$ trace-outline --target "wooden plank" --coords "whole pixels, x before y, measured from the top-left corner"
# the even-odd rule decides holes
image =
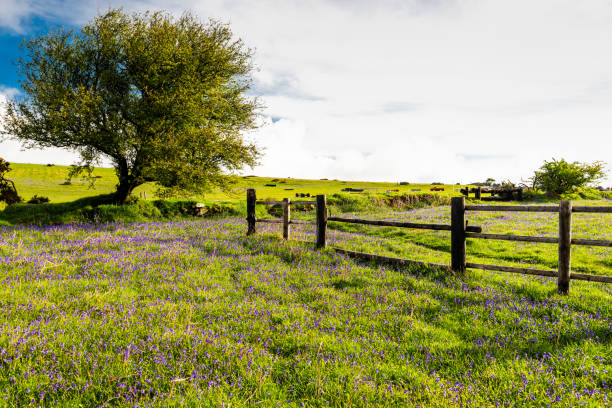
[[[587,213],[612,213],[612,206],[577,206],[572,208],[572,212],[573,212],[580,213],[578,212]]]
[[[503,234],[491,234],[473,233],[469,233],[465,235],[467,238],[488,239],[498,240],[515,241],[533,242],[544,243],[558,243],[558,238],[554,237],[528,236],[509,235]]]
[[[418,229],[438,230],[451,231],[451,225],[435,224],[429,224],[391,221],[379,220],[368,220],[351,218],[335,217],[328,217],[328,221],[362,224],[366,225],[383,226]],[[467,226],[465,231],[474,232],[482,232],[482,227],[478,226]]]
[[[255,221],[263,223],[279,223],[279,224],[283,223],[283,220],[281,219],[258,219]]]
[[[575,273],[571,273],[570,278],[576,280],[580,280],[596,282],[608,283],[612,283],[612,276],[599,275],[583,274]]]
[[[553,277],[557,277],[556,271],[542,270],[530,268],[515,267],[495,265],[490,265],[474,263],[469,263],[465,263],[467,268],[507,272],[525,274],[542,276]]]
[[[536,269],[515,267],[492,265],[488,265],[473,263],[466,263],[467,268],[480,269],[484,270],[499,271],[532,275],[552,277],[558,277],[557,271],[542,270]],[[576,280],[580,280],[596,282],[612,283],[612,276],[598,275],[571,273],[570,278]]]
[[[472,226],[466,225],[465,230],[466,232],[477,233],[481,233],[482,231],[482,227],[480,226]]]
[[[514,206],[492,205],[466,205],[465,208],[466,211],[489,211],[512,212],[520,211],[523,212],[559,212],[559,206]]]
[[[316,225],[316,222],[312,221],[297,220],[293,219],[291,221],[290,219],[290,224],[303,225]]]
[[[247,219],[246,217],[248,227],[247,232],[247,236],[251,235],[256,233],[256,219],[255,214],[256,194],[255,189],[247,189]]]
[[[451,202],[451,266],[452,270],[458,273],[462,273],[465,271],[466,257],[466,244],[465,213],[465,197],[452,197]]]
[[[334,247],[333,249],[337,252],[348,256],[353,257],[374,261],[390,263],[398,264],[427,266],[432,267],[441,268],[446,270],[451,271],[450,267],[448,265],[429,263],[398,258],[389,257],[352,251]]]
[[[571,244],[574,245],[598,246],[608,247],[612,247],[612,241],[604,240],[582,239],[577,239],[573,238],[572,240],[571,238]]]
[[[259,200],[261,201],[257,201],[256,204],[263,205],[282,205],[283,203],[283,201],[277,201],[267,200],[269,201],[263,200]]]
[[[316,205],[316,201],[293,201],[292,200],[291,205]]]
[[[290,210],[291,212],[290,203],[290,199],[286,197],[283,201],[283,239],[288,240],[290,236]]]
[[[350,218],[336,217],[329,217],[327,221],[334,221],[339,222],[360,224],[380,226],[398,227],[405,228],[423,229],[440,230],[445,230],[450,231],[451,229],[450,225],[432,224],[413,223],[407,222],[400,222],[380,220],[370,220]]]
[[[558,292],[561,294],[568,294],[569,292],[571,265],[571,222],[572,206],[571,201],[564,200],[560,202],[559,211],[559,232],[558,255]]]
[[[325,248],[326,244],[327,230],[327,223],[328,219],[327,216],[326,195],[317,195],[316,200],[317,204],[316,209],[316,218],[317,222],[316,235],[316,248]]]
[[[514,235],[494,234],[467,233],[466,238],[487,239],[513,241],[535,242],[538,243],[558,243],[559,239],[555,237],[520,236]],[[604,240],[580,239],[571,239],[571,244],[574,245],[595,246],[612,247],[612,241]]]

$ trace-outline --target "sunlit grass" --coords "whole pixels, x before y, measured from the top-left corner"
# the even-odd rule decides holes
[[[250,188],[256,188],[259,199],[281,199],[286,197],[296,199],[296,194],[308,194],[312,196],[319,194],[331,194],[340,192],[344,188],[362,188],[369,194],[381,194],[396,189],[398,193],[410,193],[414,194],[429,193],[432,185],[428,184],[421,184],[399,185],[399,181],[394,183],[383,183],[333,180],[315,180],[267,177],[241,177],[236,178],[236,183],[230,191],[212,191],[201,197],[193,197],[211,200],[245,200],[245,189]],[[52,202],[62,202],[71,201],[85,197],[112,193],[118,181],[113,168],[95,168],[93,175],[96,177],[93,188],[88,181],[81,178],[74,178],[70,185],[64,184],[71,168],[67,166],[11,163],[12,171],[6,175],[15,182],[19,193],[26,201],[35,194],[49,197]],[[134,190],[134,196],[150,199],[156,199],[156,186],[150,182]],[[458,194],[459,186],[446,185],[437,187],[442,187],[446,190],[437,194],[451,195]]]
[[[245,238],[246,223],[240,218],[191,222],[0,228],[0,297],[2,316],[0,331],[0,405],[13,406],[386,406],[605,406],[610,403],[612,322],[612,293],[610,285],[572,281],[570,296],[557,296],[553,279],[476,271],[458,277],[431,268],[402,268],[360,263],[337,255],[331,250],[317,251],[312,247],[313,228],[294,228],[294,242],[279,241],[278,226],[258,225],[259,234]],[[447,237],[438,234],[403,236],[388,228],[373,236],[357,231],[330,231],[331,244],[443,263],[448,258]],[[394,214],[399,218],[444,221],[448,207]],[[554,233],[554,225],[540,219],[524,224],[513,220],[516,232]],[[576,234],[610,236],[610,224],[606,218],[604,225],[576,222]],[[468,258],[476,252],[496,262],[509,262],[498,247],[487,248],[484,243],[468,248]],[[487,230],[503,229],[496,214],[470,219],[470,224],[483,224]],[[590,268],[605,257],[586,255],[578,263]],[[534,253],[535,263],[547,263],[547,253]],[[610,264],[599,271],[609,274]]]

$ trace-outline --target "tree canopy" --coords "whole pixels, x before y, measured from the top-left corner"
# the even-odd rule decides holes
[[[605,164],[600,161],[589,163],[574,162],[570,163],[563,159],[557,160],[553,158],[551,161],[545,161],[539,170],[535,171],[534,175],[531,179],[533,187],[544,191],[548,194],[554,196],[559,196],[563,194],[573,192],[576,188],[588,186],[605,178]]]
[[[75,173],[90,169],[103,159],[111,160],[118,176],[117,201],[124,202],[134,188],[148,181],[156,181],[165,194],[179,191],[200,192],[227,185],[230,175],[245,166],[254,166],[261,154],[257,146],[246,139],[244,133],[256,127],[256,118],[260,107],[256,99],[246,95],[251,85],[252,53],[239,38],[235,40],[229,26],[215,21],[202,23],[189,13],[177,19],[164,12],[126,14],[119,8],[97,17],[78,31],[59,30],[24,42],[25,56],[18,63],[24,97],[9,102],[4,120],[4,134],[23,142],[28,147],[58,147],[71,149],[79,153],[81,160],[75,167]]]

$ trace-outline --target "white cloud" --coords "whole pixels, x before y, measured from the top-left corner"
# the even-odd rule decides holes
[[[256,132],[255,137],[267,150],[262,165],[254,170],[259,174],[301,177],[388,180],[465,182],[490,178],[518,180],[529,177],[534,169],[552,157],[583,161],[606,160],[612,167],[612,113],[612,54],[607,52],[612,34],[612,3],[605,0],[579,2],[567,0],[517,1],[474,0],[420,1],[355,2],[351,1],[220,1],[188,0],[180,1],[145,0],[124,3],[127,10],[165,8],[179,15],[185,8],[204,18],[213,17],[229,22],[235,33],[256,50],[256,90],[262,92],[266,115],[275,121]],[[67,2],[66,10],[75,10],[72,20],[81,23],[109,4],[97,1],[86,11]]]
[[[21,33],[22,29],[21,23],[23,18],[27,17],[32,11],[30,6],[27,2],[18,0],[0,0],[0,28],[4,28]]]
[[[24,150],[22,144],[18,141],[4,138],[0,134],[0,156],[9,162],[26,163],[34,163],[45,164],[49,163],[67,165],[76,163],[78,156],[74,153],[61,149],[54,148],[40,149],[32,149]],[[0,87],[0,118],[4,117],[5,111],[5,106],[8,99],[13,97],[19,93],[18,89]],[[4,129],[0,128],[0,132]]]

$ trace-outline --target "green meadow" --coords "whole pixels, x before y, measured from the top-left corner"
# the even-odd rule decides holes
[[[601,407],[610,405],[612,377],[612,287],[600,283],[572,282],[570,296],[556,295],[555,279],[467,270],[461,277],[428,267],[398,267],[359,262],[337,255],[331,250],[314,250],[312,227],[295,228],[293,241],[280,241],[278,226],[261,225],[257,234],[248,238],[242,216],[194,221],[15,227],[0,227],[0,265],[2,320],[0,327],[0,407],[79,406],[358,407],[380,406],[397,407]],[[420,252],[410,250],[424,245],[424,238],[408,246],[407,240],[383,241],[362,232],[331,230],[330,244],[376,252],[384,251],[418,260],[443,263],[448,256],[446,248],[426,248]],[[609,252],[586,263],[609,262],[600,272],[611,273]],[[504,253],[492,247],[487,254],[506,262]],[[580,232],[590,234],[588,224]]]
[[[424,195],[429,186],[260,178],[240,178],[237,196],[207,195],[203,200],[235,201],[200,219],[181,217],[169,221],[163,214],[180,215],[185,202],[153,202],[154,186],[143,186],[148,197],[124,208],[101,204],[94,220],[54,225],[18,225],[39,208],[83,208],[93,211],[88,200],[112,191],[115,181],[112,169],[95,169],[98,183],[92,191],[83,180],[63,185],[67,167],[16,164],[11,175],[23,197],[35,194],[48,196],[59,205],[19,206],[2,211],[15,215],[9,225],[0,225],[0,407],[50,406],[151,407],[207,406],[222,407],[602,407],[612,405],[612,284],[572,281],[569,297],[556,294],[556,279],[469,269],[463,276],[430,267],[385,265],[349,259],[330,249],[315,250],[313,225],[293,225],[291,241],[282,241],[278,224],[257,224],[258,233],[247,238],[243,197],[245,188],[255,187],[260,198],[284,198],[292,192],[325,193],[333,215],[442,224],[450,223],[449,190],[440,195]],[[450,263],[450,233],[329,222],[329,243],[333,247],[441,264]],[[467,262],[556,269],[556,245],[468,239]],[[538,213],[468,212],[465,219],[489,233],[557,236],[557,214]],[[572,246],[572,271],[612,276],[612,249]],[[573,237],[612,240],[612,214],[574,214]],[[351,193],[335,195],[344,185],[356,188],[373,187],[369,196]],[[273,206],[257,205],[258,217],[279,215]],[[295,208],[293,218],[313,220],[313,210]],[[385,191],[396,189],[419,196],[400,199]],[[582,205],[611,205],[609,200],[590,201]],[[145,212],[150,212],[148,222],[132,222]]]

